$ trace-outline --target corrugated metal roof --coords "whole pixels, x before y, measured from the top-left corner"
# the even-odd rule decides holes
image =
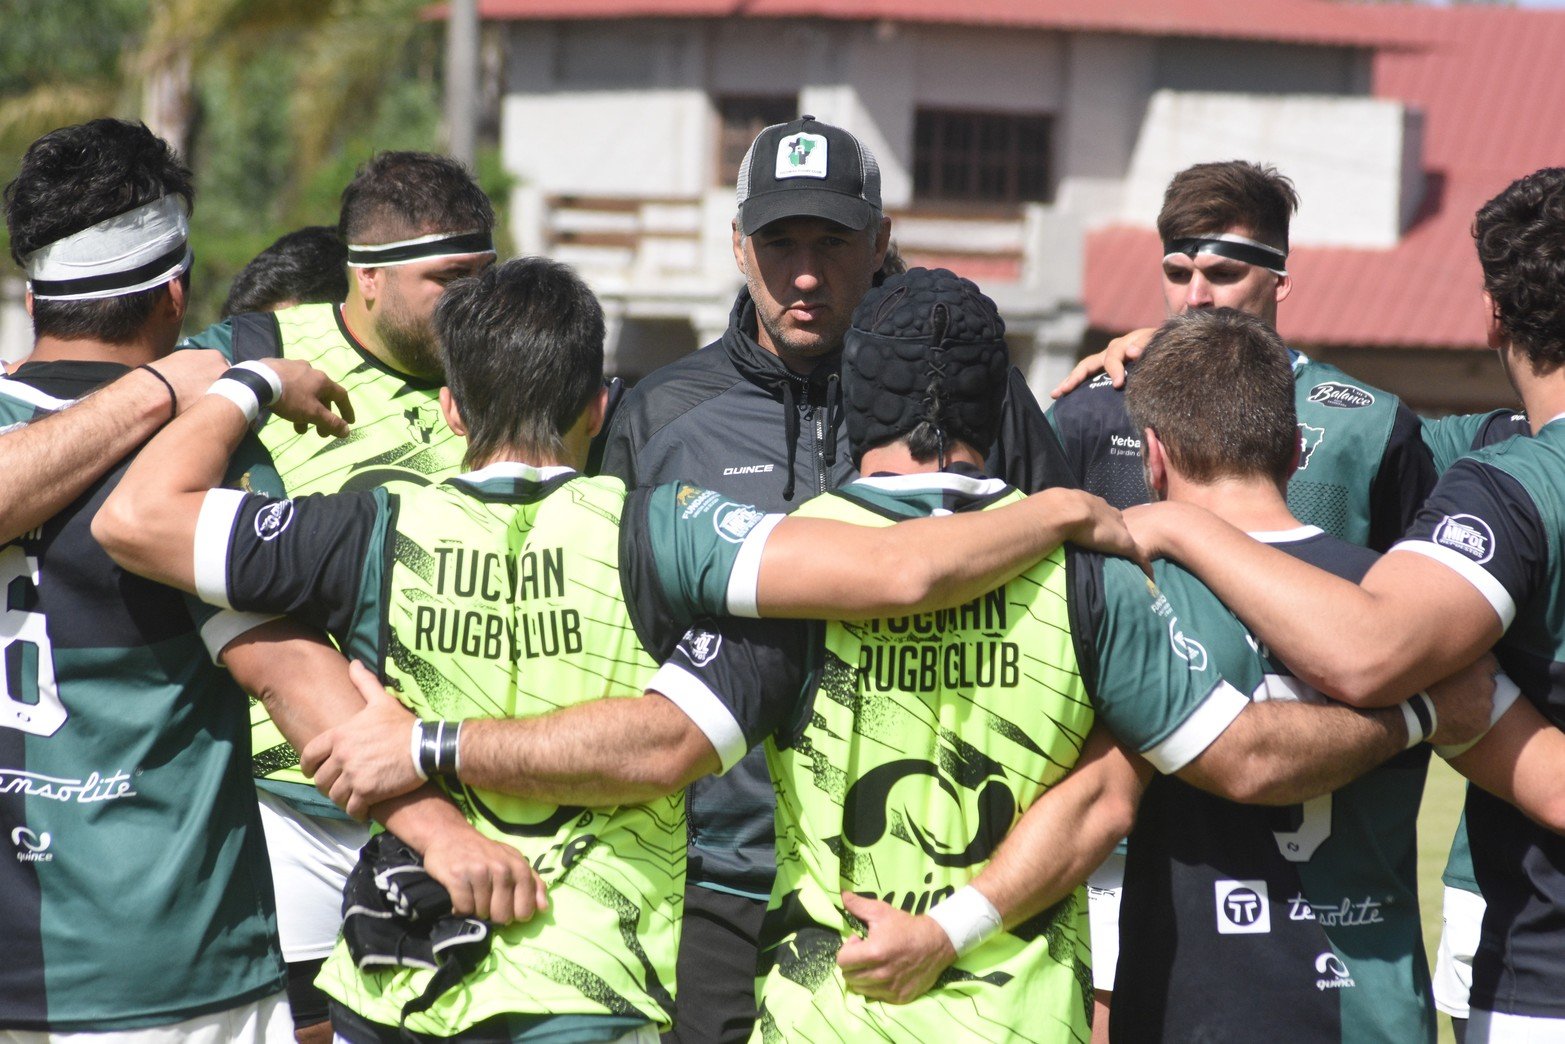
[[[1514,179],[1545,165],[1565,165],[1565,95],[1560,70],[1565,60],[1565,13],[1469,7],[1396,9],[1396,14],[1418,46],[1380,51],[1374,61],[1374,94],[1412,104],[1425,112],[1424,164],[1430,185],[1420,214],[1395,248],[1382,250],[1296,248],[1289,262],[1297,283],[1278,320],[1285,337],[1302,344],[1450,347],[1483,346],[1485,330],[1477,294],[1482,284],[1469,231],[1475,210]],[[1088,237],[1085,295],[1089,322],[1107,330],[1120,330],[1153,324],[1162,318],[1156,282],[1160,249],[1154,232],[1143,229],[1111,228]]]
[[[1384,45],[1406,36],[1391,27],[1379,8],[1317,0],[966,0],[960,4],[944,0],[479,0],[480,16],[492,20],[598,20],[640,18],[808,18],[1104,32],[1143,35],[1255,39],[1269,41],[1364,46]]]

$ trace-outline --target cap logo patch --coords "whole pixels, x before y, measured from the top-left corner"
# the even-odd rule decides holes
[[[823,135],[801,133],[783,137],[779,143],[775,166],[775,178],[779,180],[790,178],[806,177],[822,179],[828,177],[828,141]]]
[[[1484,520],[1468,513],[1445,517],[1436,528],[1433,537],[1435,543],[1462,553],[1479,564],[1487,563],[1493,556],[1495,542],[1492,531]]]

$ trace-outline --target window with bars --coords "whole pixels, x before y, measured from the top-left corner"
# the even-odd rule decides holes
[[[757,135],[767,126],[790,121],[798,117],[796,95],[729,95],[714,97],[713,102],[719,124],[713,184],[732,186],[745,153]]]
[[[919,108],[915,116],[914,161],[914,194],[921,202],[1010,203],[1047,200],[1052,197],[1051,170],[1052,117],[1048,116]]]

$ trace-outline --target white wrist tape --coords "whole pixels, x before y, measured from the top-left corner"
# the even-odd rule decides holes
[[[1488,725],[1482,733],[1466,743],[1439,745],[1433,749],[1441,757],[1448,760],[1464,754],[1484,738],[1488,732],[1513,705],[1520,696],[1519,688],[1509,676],[1502,671],[1495,674],[1495,686]]]
[[[1405,749],[1409,749],[1428,739],[1438,728],[1438,717],[1432,699],[1424,692],[1418,692],[1398,706],[1402,713],[1408,734],[1408,738]]]
[[[248,422],[253,426],[259,423],[262,412],[280,397],[282,390],[280,379],[272,369],[257,361],[246,361],[231,367],[208,389],[208,393],[218,395],[234,403],[244,414]]]
[[[999,912],[985,896],[971,885],[966,885],[928,910],[928,915],[946,932],[958,957],[964,956],[980,946],[1002,930],[1003,920]]]
[[[410,735],[410,755],[413,768],[415,772],[422,781],[427,782],[429,778],[421,764],[421,751],[423,740],[423,720],[415,719],[412,724]]]

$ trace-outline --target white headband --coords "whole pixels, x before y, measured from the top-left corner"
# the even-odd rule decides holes
[[[457,233],[437,233],[406,240],[382,244],[347,244],[349,268],[387,267],[442,258],[495,253],[491,235],[488,231]]]
[[[188,244],[188,216],[183,198],[177,195],[167,195],[142,206],[113,217],[35,250],[23,260],[33,297],[43,300],[84,300],[121,296],[157,287],[187,270],[194,258]]]

